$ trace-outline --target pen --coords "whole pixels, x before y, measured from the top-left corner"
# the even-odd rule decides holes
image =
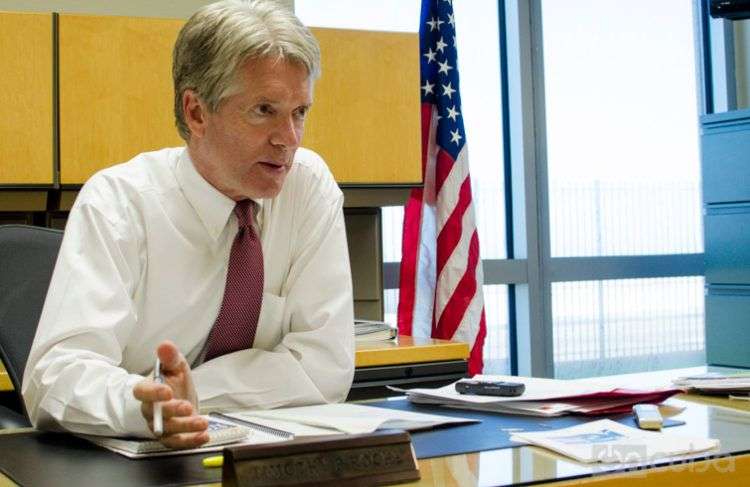
[[[154,434],[159,438],[163,433],[163,428],[162,405],[161,401],[155,401],[153,408],[153,420]],[[160,361],[157,356],[155,363],[154,370],[154,382],[160,384],[164,383],[163,377],[161,373],[160,366]]]
[[[208,468],[218,467],[222,467],[223,463],[223,455],[218,455],[220,456],[215,456],[207,457],[202,460],[203,467]]]

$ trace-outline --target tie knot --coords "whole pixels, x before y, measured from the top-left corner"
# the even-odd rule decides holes
[[[254,219],[254,207],[255,205],[253,201],[249,199],[238,201],[235,207],[234,211],[238,219],[238,223],[240,227],[252,227]]]

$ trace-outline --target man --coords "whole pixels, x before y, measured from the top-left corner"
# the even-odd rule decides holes
[[[202,409],[269,408],[344,400],[353,376],[352,292],[342,210],[343,196],[320,157],[299,147],[319,68],[319,48],[314,38],[292,13],[272,3],[228,1],[205,6],[190,18],[175,43],[173,65],[176,124],[187,147],[147,153],[94,175],[81,191],[70,214],[63,243],[24,376],[23,393],[31,420],[36,427],[94,434],[152,436],[154,403],[162,403],[164,427],[161,442],[170,447],[193,447],[208,441],[206,421],[197,413]],[[155,353],[160,358],[164,385],[152,381]]]

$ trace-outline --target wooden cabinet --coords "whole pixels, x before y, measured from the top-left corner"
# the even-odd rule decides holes
[[[183,144],[174,126],[171,62],[172,48],[183,21],[169,19],[59,14],[55,37],[52,14],[1,14],[0,19],[0,63],[6,76],[0,78],[0,91],[11,98],[0,106],[0,185],[57,183],[75,189],[98,170],[129,159],[140,152]],[[421,157],[418,36],[414,34],[313,28],[322,50],[323,76],[316,84],[314,103],[302,144],[322,154],[339,184],[353,186],[388,185],[416,185],[421,183]],[[57,45],[59,91],[55,97],[53,77],[53,49]],[[54,180],[54,147],[59,147],[59,180]],[[59,125],[53,124],[54,110],[59,108]]]
[[[171,78],[171,50],[183,21],[178,20],[122,17],[107,17],[80,15],[59,15],[60,141],[60,182],[64,185],[84,183],[91,175],[100,169],[129,159],[141,152],[184,144],[174,128],[173,93]]]
[[[51,14],[12,13],[0,12],[0,84],[0,164],[0,186],[51,186],[53,181],[53,19]]]
[[[314,104],[306,129],[303,145],[317,151],[326,159],[337,181],[344,184],[418,184],[422,182],[421,169],[421,153],[419,53],[417,34],[329,29],[312,29],[321,46],[323,74],[316,87]]]
[[[5,76],[0,77],[0,93],[11,98],[0,105],[0,185],[57,183],[74,188],[84,183],[95,171],[128,160],[140,152],[183,144],[174,126],[171,57],[174,41],[184,21],[171,19],[59,14],[55,33],[53,14],[8,14],[0,15],[0,65]],[[321,44],[323,77],[317,82],[313,109],[307,124],[303,145],[319,152],[324,157],[341,185],[412,185],[421,184],[421,157],[418,38],[416,34],[328,29],[313,29]],[[53,70],[57,68],[59,88],[56,97]],[[54,179],[54,163],[59,164],[59,179]],[[59,109],[59,123],[54,125],[54,110]],[[52,59],[55,45],[58,53],[57,66]],[[59,146],[59,158],[52,151]]]

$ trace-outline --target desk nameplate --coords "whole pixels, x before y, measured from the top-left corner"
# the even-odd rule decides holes
[[[326,485],[330,484],[356,486],[383,485],[414,481],[420,478],[415,455],[408,432],[394,430],[386,430],[364,435],[313,438],[265,445],[256,445],[225,448],[222,481],[224,485],[240,487],[249,486],[257,487],[287,485]]]

